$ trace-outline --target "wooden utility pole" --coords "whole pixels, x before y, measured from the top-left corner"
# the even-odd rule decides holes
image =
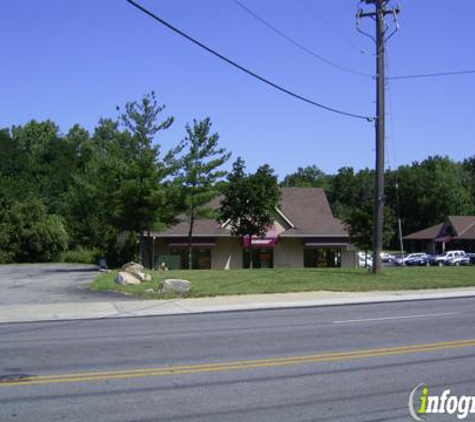
[[[385,43],[394,33],[397,29],[388,36],[385,21],[385,16],[390,14],[396,17],[399,12],[398,8],[390,10],[385,8],[390,0],[361,0],[367,4],[371,4],[375,6],[375,11],[371,12],[358,11],[357,18],[372,17],[376,23],[376,38],[370,36],[376,43],[376,114],[375,123],[376,145],[376,167],[374,202],[373,233],[373,273],[380,273],[382,269],[381,255],[383,243],[384,207],[384,168],[385,126]]]

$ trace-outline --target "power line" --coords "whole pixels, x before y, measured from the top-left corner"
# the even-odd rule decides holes
[[[435,73],[421,74],[409,75],[395,76],[389,77],[386,79],[395,80],[415,79],[418,78],[438,77],[451,76],[469,74],[473,74],[475,73],[475,69],[470,70],[452,71]]]
[[[404,258],[404,251],[402,231],[401,207],[400,204],[399,188],[398,165],[396,152],[397,148],[395,132],[394,115],[394,110],[392,96],[392,87],[388,80],[387,83],[388,87],[389,111],[391,131],[391,141],[393,152],[394,164],[396,168],[395,175],[395,186],[394,184],[396,195],[396,213],[398,225],[398,230],[399,244],[402,258]],[[387,55],[386,65],[387,71],[390,74],[390,68],[389,59]]]
[[[306,47],[277,28],[260,16],[255,12],[238,0],[233,0],[239,7],[245,11],[250,15],[277,34],[307,54],[331,66],[339,69],[346,72],[360,76],[373,77],[372,75],[354,70],[336,63],[320,55]]]
[[[310,1],[304,0],[304,2],[317,18],[331,30],[336,34],[349,45],[353,48],[357,49],[360,54],[368,54],[368,52],[361,48],[353,41],[349,37],[345,36],[342,32],[328,22],[328,20],[324,18],[318,10],[312,5]],[[357,3],[358,6],[358,0]]]
[[[363,119],[369,121],[373,121],[373,117],[366,116],[355,114],[330,107],[314,101],[293,92],[257,74],[226,57],[175,27],[163,19],[148,10],[139,4],[132,0],[125,0],[142,12],[163,25],[215,56],[245,73],[278,90],[300,100],[320,108],[342,115],[359,119]]]

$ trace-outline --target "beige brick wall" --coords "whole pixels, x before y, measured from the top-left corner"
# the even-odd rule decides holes
[[[236,238],[216,238],[216,244],[213,248],[211,254],[211,265],[212,269],[238,269],[242,268],[242,262],[243,258],[242,253],[242,248],[240,240]]]
[[[355,249],[350,246],[348,250],[342,249],[341,258],[341,266],[344,268],[357,268],[358,264],[358,260],[357,253],[356,249]]]
[[[303,245],[301,239],[280,238],[274,250],[274,268],[303,268],[304,264]]]
[[[243,252],[240,240],[235,238],[216,238],[216,244],[211,251],[211,269],[242,269]],[[274,249],[274,268],[303,268],[304,264],[304,251],[302,239],[280,238]],[[357,258],[355,249],[350,246],[350,250],[342,249],[341,263],[342,267],[353,268],[357,266]],[[162,239],[156,242],[155,251],[156,256],[165,255],[169,255],[168,239]]]

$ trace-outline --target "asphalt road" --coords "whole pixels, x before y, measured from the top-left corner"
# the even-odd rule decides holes
[[[80,301],[94,302],[107,300],[112,298],[126,300],[126,296],[114,293],[88,291],[87,285],[92,282],[97,275],[97,266],[77,264],[27,264],[23,265],[0,265],[0,305],[37,304],[67,303]]]
[[[420,383],[425,383],[434,391],[447,387],[456,395],[475,395],[475,298],[381,304],[213,314],[59,322],[0,324],[0,417],[0,421],[115,421],[119,422],[146,421],[283,421],[409,421],[408,400],[410,391]],[[426,420],[459,420],[454,416],[437,419],[429,415]]]

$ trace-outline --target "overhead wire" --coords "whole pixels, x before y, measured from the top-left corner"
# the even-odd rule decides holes
[[[240,1],[238,0],[233,0],[240,8],[246,12],[251,16],[257,20],[290,43],[314,58],[331,66],[340,70],[353,74],[360,76],[369,77],[373,77],[374,75],[357,71],[337,63],[324,57],[321,55],[310,49],[286,34],[263,18],[254,11]]]
[[[420,74],[409,75],[393,76],[388,78],[388,79],[393,80],[398,80],[411,79],[422,78],[437,77],[452,76],[469,74],[473,74],[475,73],[475,69],[469,69],[471,70],[451,71],[434,73]]]
[[[361,54],[372,54],[363,49],[348,37],[346,36],[339,30],[328,22],[328,20],[324,18],[320,12],[313,6],[311,2],[307,0],[303,0],[303,1],[316,17],[325,25],[343,40],[349,45],[357,50]],[[357,1],[357,7],[358,5],[358,0]]]
[[[386,77],[385,83],[387,84],[389,112],[390,127],[391,135],[391,141],[394,163],[396,168],[395,177],[396,206],[396,215],[398,223],[398,234],[401,252],[401,255],[404,259],[404,252],[402,236],[402,227],[401,210],[399,192],[399,183],[397,167],[397,149],[395,132],[394,115],[394,111],[392,95],[392,88],[389,82],[390,78]],[[386,66],[387,74],[390,74],[389,56],[386,49],[386,60],[385,64]],[[390,164],[388,168],[391,168]]]
[[[440,72],[436,72],[421,74],[414,74],[400,75],[392,76],[385,78],[388,80],[406,80],[413,79],[430,78],[437,77],[456,76],[460,75],[473,74],[475,73],[475,69],[469,69],[467,70],[460,70]],[[358,11],[358,5],[361,0],[356,0],[356,6]],[[308,2],[307,0],[303,1],[308,4],[312,9],[314,9]]]
[[[397,160],[396,143],[395,134],[394,115],[394,111],[392,95],[392,87],[390,83],[391,78],[387,76],[385,82],[386,88],[387,86],[389,115],[391,138],[392,151],[393,159],[396,166],[397,164]],[[386,61],[385,59],[386,73],[388,75],[390,75],[390,69],[389,56],[386,48],[385,53]],[[389,151],[388,154],[388,161],[390,161],[389,158]]]
[[[366,116],[349,112],[334,108],[318,102],[314,101],[299,94],[297,94],[261,76],[228,58],[177,28],[171,24],[133,0],[126,0],[126,1],[145,14],[174,32],[185,38],[196,45],[234,67],[268,85],[279,91],[291,96],[302,101],[322,109],[344,116],[365,120],[370,122],[374,121],[374,117],[370,116]]]

